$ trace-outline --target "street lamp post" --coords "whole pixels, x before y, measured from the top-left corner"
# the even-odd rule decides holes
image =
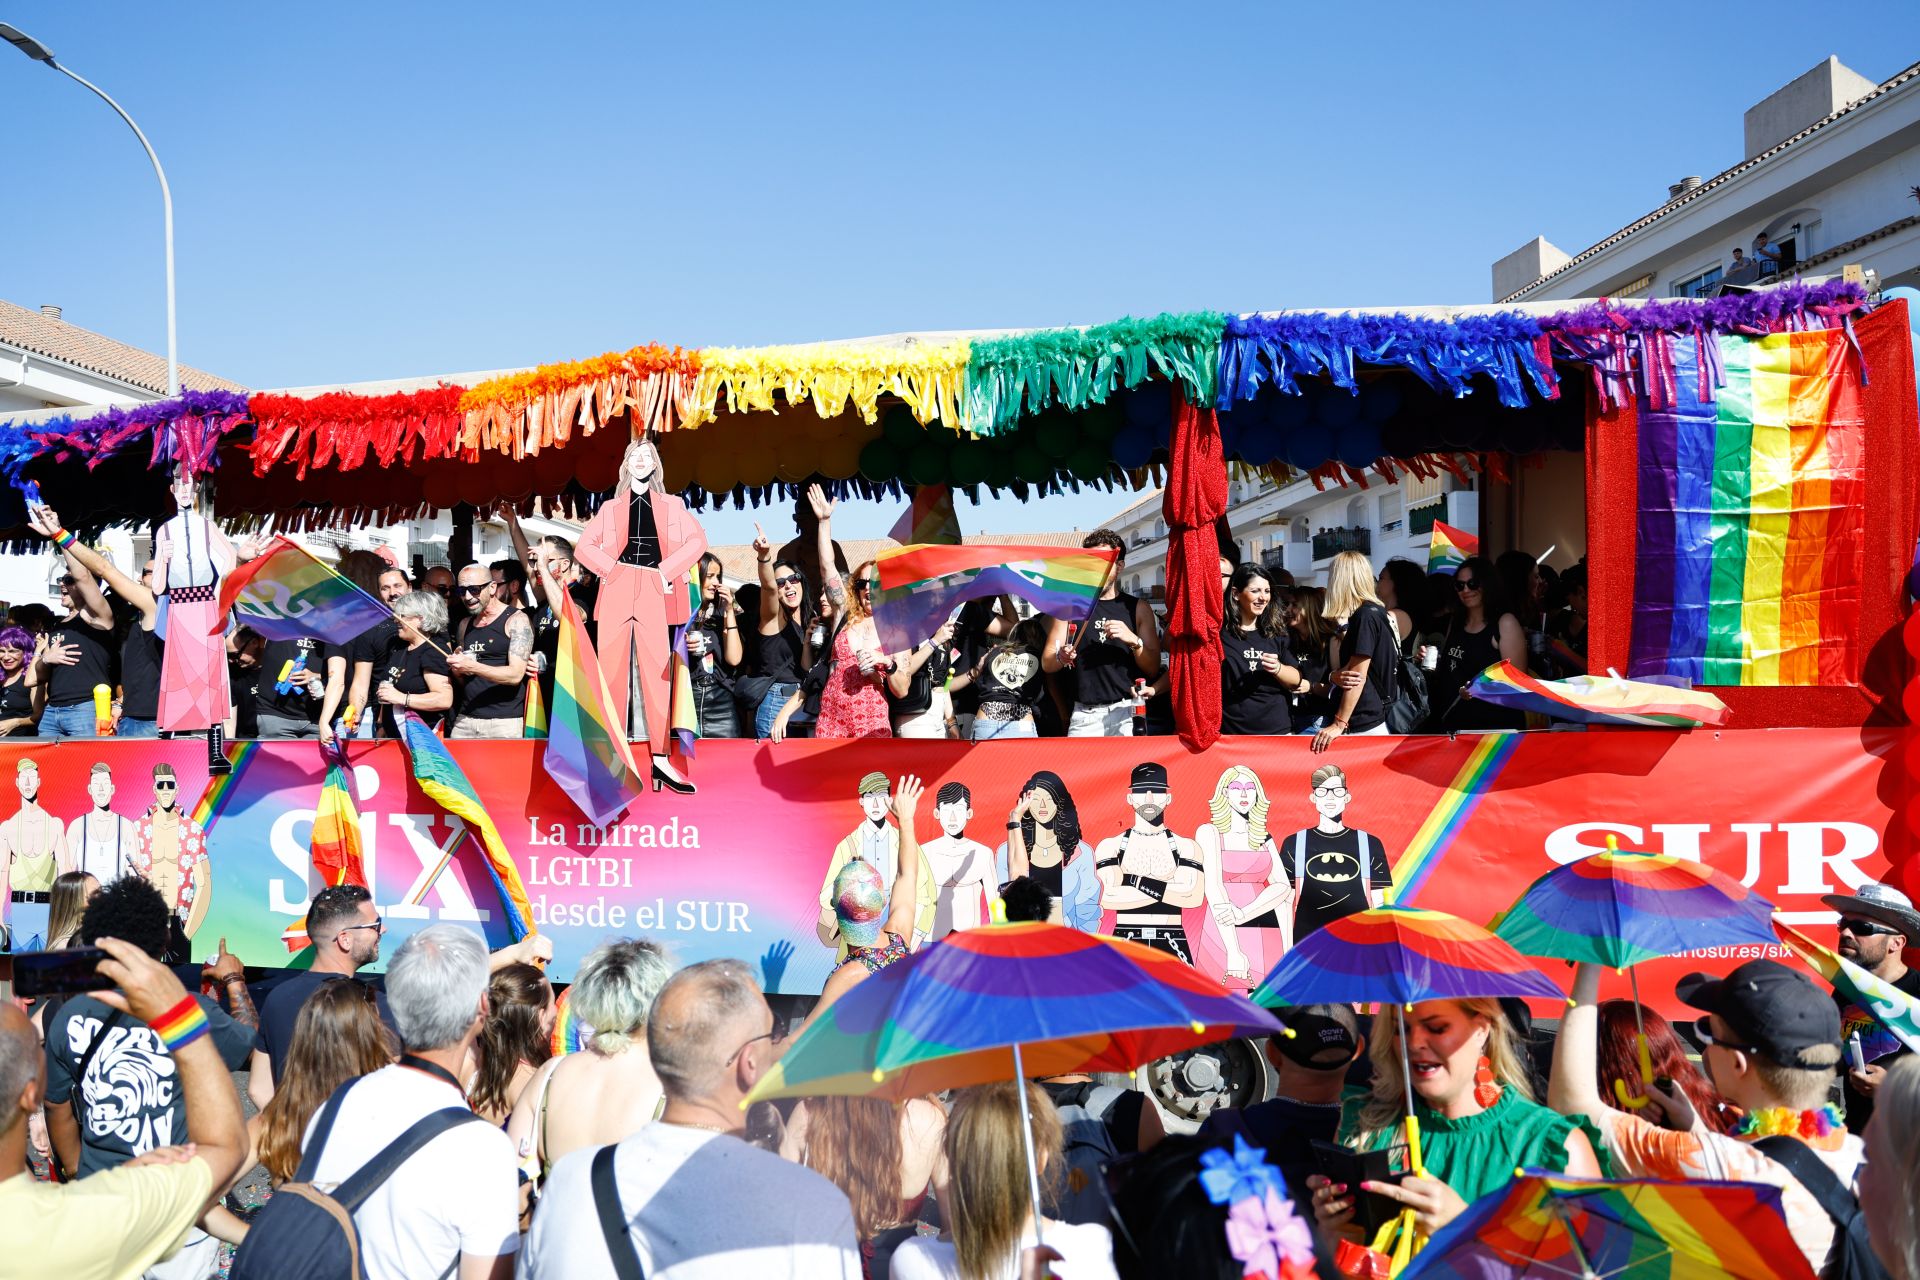
[[[62,73],[89,90],[110,106],[133,131],[149,158],[158,177],[163,198],[165,239],[167,334],[167,396],[176,398],[180,393],[177,351],[173,209],[169,185],[159,159],[144,133],[133,119],[116,101],[97,86],[57,62],[51,50],[33,38],[7,24],[0,24],[0,39],[12,44],[28,57]]]

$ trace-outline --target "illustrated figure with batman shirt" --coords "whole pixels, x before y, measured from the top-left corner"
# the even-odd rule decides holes
[[[1279,846],[1280,862],[1295,890],[1294,945],[1313,932],[1337,919],[1382,903],[1392,880],[1384,847],[1376,835],[1345,825],[1344,817],[1352,796],[1346,775],[1338,765],[1325,765],[1312,772],[1309,797],[1320,816],[1316,825],[1295,833]]]

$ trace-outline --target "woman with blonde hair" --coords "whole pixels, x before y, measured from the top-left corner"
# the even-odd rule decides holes
[[[944,1180],[936,1173],[936,1191],[947,1227],[938,1240],[919,1237],[904,1242],[893,1256],[892,1280],[1012,1280],[1019,1275],[1020,1254],[1043,1234],[1045,1245],[1060,1255],[1052,1270],[1063,1280],[1117,1280],[1108,1230],[1097,1224],[1071,1225],[1047,1219],[1036,1228],[1030,1195],[1024,1127],[1031,1140],[1043,1190],[1062,1176],[1064,1135],[1059,1115],[1039,1086],[1022,1081],[972,1087],[956,1095],[946,1124]],[[1019,1089],[1024,1089],[1031,1126],[1024,1126]]]
[[[1336,1188],[1323,1176],[1312,1177],[1314,1214],[1323,1230],[1359,1239],[1353,1220],[1356,1195],[1375,1192],[1414,1210],[1419,1230],[1431,1236],[1481,1196],[1510,1184],[1514,1168],[1538,1168],[1577,1177],[1603,1176],[1594,1148],[1579,1123],[1533,1100],[1525,1064],[1497,999],[1423,1001],[1404,1014],[1405,1046],[1426,1174],[1400,1183]],[[1368,1046],[1375,1073],[1369,1090],[1348,1103],[1339,1131],[1340,1142],[1359,1151],[1381,1150],[1403,1142],[1407,1082],[1400,1040],[1402,1019],[1390,1012],[1377,1020]]]
[[[1258,983],[1291,945],[1291,885],[1279,861],[1277,846],[1266,826],[1270,802],[1257,775],[1246,766],[1234,765],[1222,772],[1209,803],[1210,820],[1196,831],[1194,839],[1201,853],[1206,900],[1202,906],[1182,910],[1185,932],[1194,951],[1194,966],[1230,990],[1248,990]]]
[[[1866,1221],[1871,1248],[1893,1280],[1920,1280],[1920,1201],[1909,1179],[1920,1160],[1920,1057],[1905,1055],[1891,1062],[1876,1093],[1874,1110],[1865,1135],[1866,1159],[1860,1173],[1859,1203]]]
[[[1375,575],[1368,556],[1354,550],[1339,553],[1331,563],[1323,616],[1343,628],[1334,643],[1333,715],[1315,736],[1311,750],[1322,753],[1341,735],[1384,735],[1386,731],[1386,706],[1397,672],[1399,642],[1391,615],[1377,595]]]
[[[843,1191],[851,1201],[865,1280],[886,1279],[893,1250],[909,1234],[925,1200],[942,1154],[947,1116],[933,1100],[911,1099],[898,1105],[875,1098],[819,1097],[799,1102],[788,1121],[779,1154],[824,1175]]]

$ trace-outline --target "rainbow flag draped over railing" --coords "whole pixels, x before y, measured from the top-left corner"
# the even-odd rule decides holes
[[[345,884],[366,885],[357,808],[351,792],[343,747],[338,743],[319,746],[326,770],[311,829],[310,850],[311,862],[323,883],[331,887]],[[289,952],[297,952],[310,945],[305,912],[281,934]]]
[[[591,821],[602,826],[618,818],[641,791],[641,775],[629,744],[615,722],[610,693],[575,602],[563,591],[552,703],[547,715],[547,744],[542,758],[545,770]]]
[[[888,653],[908,650],[933,635],[959,605],[974,599],[1006,594],[1021,598],[1052,618],[1076,621],[1086,617],[1113,569],[1116,553],[1112,548],[1085,549],[1008,545],[914,546],[881,552],[876,559],[880,584],[873,601],[874,619],[882,646]]]
[[[481,847],[513,940],[517,941],[531,932],[537,932],[524,882],[497,829],[468,780],[443,743],[416,714],[396,708],[395,717],[401,743],[408,754],[415,781],[427,797],[464,822]]]
[[[1636,585],[1627,676],[1668,673],[1702,685],[1856,685],[1862,660],[1859,622],[1865,541],[1864,423],[1858,362],[1846,331],[1822,330],[1717,339],[1707,345],[1724,378],[1714,402],[1700,403],[1697,342],[1668,343],[1673,362],[1662,407],[1640,399]]]
[[[237,568],[222,581],[219,600],[223,622],[209,634],[222,634],[227,615],[271,640],[289,640],[307,636],[342,645],[393,616],[386,606],[285,537],[275,537],[264,555]]]
[[[1450,573],[1463,565],[1466,559],[1479,554],[1479,538],[1437,520],[1432,527],[1427,568],[1429,573]]]

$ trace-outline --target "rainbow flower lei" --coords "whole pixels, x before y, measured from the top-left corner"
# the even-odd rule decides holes
[[[1286,1187],[1276,1167],[1265,1160],[1265,1148],[1251,1148],[1242,1136],[1235,1134],[1233,1151],[1213,1150],[1202,1153],[1199,1181],[1211,1203],[1229,1206],[1225,1229],[1231,1255],[1243,1264],[1245,1277],[1266,1277],[1270,1280],[1313,1280],[1315,1258],[1312,1231],[1286,1194]]]
[[[1735,1135],[1742,1138],[1757,1138],[1783,1135],[1804,1138],[1826,1137],[1844,1127],[1843,1113],[1833,1104],[1829,1103],[1815,1109],[1797,1110],[1785,1107],[1765,1108],[1751,1112],[1742,1118],[1735,1130]]]

